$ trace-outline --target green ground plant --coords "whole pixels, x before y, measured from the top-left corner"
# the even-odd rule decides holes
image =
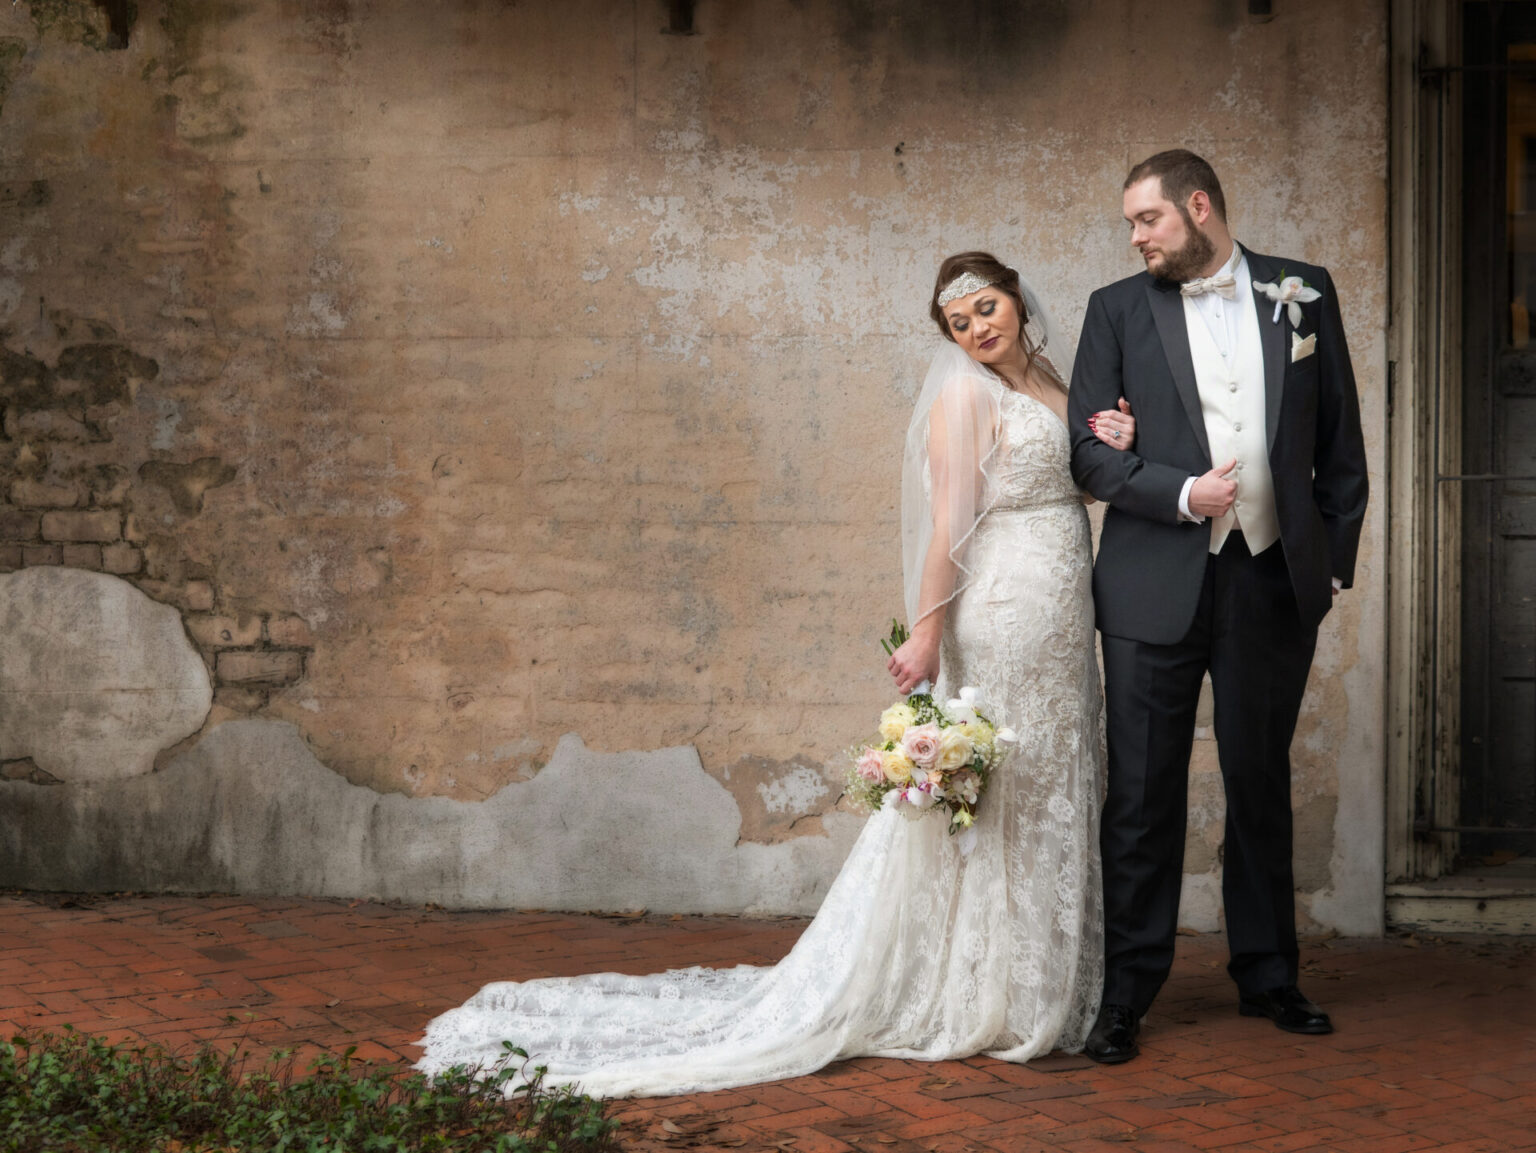
[[[495,1067],[480,1072],[456,1068],[434,1079],[356,1060],[352,1049],[339,1056],[323,1055],[298,1074],[293,1053],[276,1053],[250,1072],[239,1044],[223,1052],[206,1043],[187,1055],[153,1045],[125,1047],[67,1028],[61,1033],[25,1032],[0,1045],[0,1149],[5,1153],[445,1153],[603,1153],[617,1149],[617,1122],[606,1117],[603,1103],[562,1088],[545,1087],[541,1069],[527,1069],[527,1054],[508,1043]]]

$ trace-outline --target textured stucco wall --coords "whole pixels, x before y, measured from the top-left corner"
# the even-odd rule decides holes
[[[823,847],[800,857],[829,878],[851,819],[835,812],[843,749],[889,696],[874,637],[900,603],[895,534],[898,444],[932,339],[922,307],[940,256],[984,246],[1022,264],[1074,330],[1090,289],[1136,269],[1117,207],[1127,164],[1173,143],[1201,149],[1223,173],[1237,235],[1255,248],[1326,262],[1343,292],[1374,463],[1382,460],[1386,246],[1384,6],[1288,0],[1271,23],[1251,24],[1238,0],[1176,6],[1112,0],[974,4],[699,0],[695,36],[668,35],[661,1],[242,3],[140,0],[124,46],[89,0],[26,0],[0,9],[0,570],[62,565],[107,572],[178,610],[215,689],[202,731],[159,756],[164,771],[211,770],[206,748],[284,748],[288,732],[344,783],[420,800],[423,830],[446,801],[475,805],[540,774],[566,733],[597,753],[692,752],[735,807],[742,845]],[[1326,625],[1297,743],[1298,877],[1306,916],[1344,931],[1380,926],[1383,519],[1371,516],[1358,583]],[[48,833],[76,855],[49,883],[179,883],[177,870],[127,869],[118,849],[90,858],[110,789],[52,782],[15,761],[7,790],[77,790],[75,799],[5,807],[12,845]],[[1213,743],[1202,738],[1194,759],[1187,920],[1214,924],[1221,813]],[[820,888],[759,858],[741,907],[814,908]],[[394,895],[478,904],[509,897],[461,874],[461,888],[387,884]],[[6,857],[7,883],[36,881],[34,854]],[[312,866],[291,873],[294,888],[331,892]],[[284,753],[294,788],[318,778]],[[680,880],[672,907],[704,906]],[[650,836],[614,817],[613,836]]]

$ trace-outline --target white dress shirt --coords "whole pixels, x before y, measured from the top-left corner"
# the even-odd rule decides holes
[[[1234,242],[1232,255],[1214,275],[1228,273],[1233,275],[1238,295],[1234,300],[1227,300],[1216,292],[1207,292],[1198,296],[1185,298],[1186,305],[1191,306],[1199,316],[1228,369],[1234,370],[1233,358],[1237,350],[1243,308],[1250,305],[1252,297],[1245,299],[1243,294],[1251,291],[1252,279],[1242,247]],[[1206,518],[1190,511],[1189,496],[1197,477],[1191,476],[1185,482],[1179,498],[1179,512],[1181,519],[1203,524]],[[1342,587],[1342,581],[1336,575],[1331,581],[1336,594]]]
[[[1229,364],[1238,339],[1239,299],[1229,301],[1216,292],[1208,292],[1197,297],[1187,298],[1200,315],[1224,359]],[[1234,242],[1232,255],[1214,275],[1225,273],[1232,274],[1238,291],[1252,290],[1246,259],[1241,245]],[[1189,506],[1190,493],[1197,477],[1191,476],[1184,482],[1179,499],[1179,512],[1181,519],[1197,523],[1204,523],[1206,517],[1192,512]]]

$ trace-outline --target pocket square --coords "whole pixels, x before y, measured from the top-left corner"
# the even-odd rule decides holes
[[[1316,346],[1316,332],[1304,339],[1293,330],[1292,335],[1291,362],[1294,363],[1314,354]]]

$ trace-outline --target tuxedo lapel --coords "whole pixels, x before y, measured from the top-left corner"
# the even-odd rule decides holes
[[[1279,423],[1286,371],[1285,346],[1286,325],[1272,323],[1273,310],[1267,298],[1259,297],[1251,284],[1243,287],[1255,294],[1255,307],[1258,315],[1265,381],[1267,450],[1272,452]],[[1277,283],[1279,270],[1270,259],[1245,250],[1251,280],[1264,283]]]
[[[1202,450],[1209,460],[1210,450],[1189,341],[1182,296],[1175,284],[1153,280],[1148,281],[1146,290],[1154,320],[1174,383]]]

